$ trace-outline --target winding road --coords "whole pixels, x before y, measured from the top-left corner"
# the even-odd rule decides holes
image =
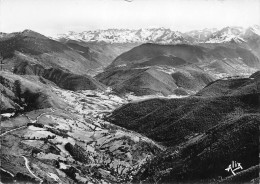
[[[25,128],[28,126],[26,125],[16,128],[12,129],[1,134],[0,137],[1,137],[9,133],[20,129]],[[37,123],[38,119],[39,118],[43,115],[50,113],[50,112],[45,112],[36,117],[36,120],[33,120],[27,116],[27,117],[31,123]],[[51,112],[54,112],[54,111],[51,107]]]
[[[25,156],[21,156],[23,157],[25,161],[25,165],[30,174],[34,176],[36,179],[40,181],[40,184],[44,181],[43,180],[34,174],[31,170],[29,166],[29,162],[27,158]]]
[[[43,180],[34,174],[31,170],[29,166],[29,162],[27,158],[25,156],[21,156],[23,157],[25,161],[25,165],[30,174],[36,178],[36,179],[40,181],[40,184],[44,181]],[[27,117],[31,123],[37,123],[39,118],[44,115],[50,113],[50,112],[43,112],[45,113],[41,113],[38,117],[37,115],[36,120],[32,120],[31,118],[27,116]],[[51,107],[51,112],[54,112],[54,111]]]
[[[53,108],[50,108],[51,112],[44,112],[37,116],[36,119],[37,120],[32,120],[27,114],[26,116],[31,123],[37,123],[39,118],[44,115],[51,113],[55,112],[54,111]]]
[[[27,158],[25,156],[21,156],[25,161],[25,165],[30,174],[35,178],[40,181],[40,184],[44,181],[43,180],[34,174],[31,170],[29,166],[29,162]],[[28,126],[26,125],[16,128],[12,129],[1,134],[0,137],[1,137],[7,134],[20,129],[25,128]],[[27,117],[31,123],[37,123],[38,119],[43,115],[47,114],[50,112],[46,112],[44,113],[43,113],[36,117],[36,120],[33,120],[27,116]],[[14,175],[8,171],[2,168],[0,168],[2,170],[8,173],[13,177],[14,177]],[[51,107],[51,112],[55,112],[54,111]]]
[[[15,175],[10,172],[2,168],[0,168],[0,170],[1,170],[9,174],[13,177],[15,177],[13,176]]]
[[[0,135],[0,137],[1,137],[11,132],[15,131],[19,129],[26,128],[28,126],[25,125],[20,127],[19,127],[5,132]]]

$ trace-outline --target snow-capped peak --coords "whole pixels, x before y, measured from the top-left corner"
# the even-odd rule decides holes
[[[217,29],[215,28],[210,29],[208,28],[204,28],[206,29],[198,30],[194,30],[184,33],[185,35],[193,38],[194,40],[194,42],[202,43],[206,41],[210,36],[212,36],[213,33],[217,31]]]
[[[219,43],[230,42],[235,41],[233,42],[240,43],[245,42],[245,40],[243,38],[244,32],[245,34],[245,29],[241,27],[226,27],[222,29],[221,30],[214,33],[213,34],[206,42],[207,43]]]
[[[169,44],[173,44],[184,43],[188,44],[199,43],[222,43],[229,42],[242,43],[249,38],[255,35],[260,36],[260,25],[256,25],[246,29],[241,27],[226,27],[220,30],[218,30],[215,28],[210,29],[206,28],[201,30],[195,30],[183,33],[166,28],[152,28],[130,29],[115,29],[99,30],[85,31],[78,33],[73,31],[69,31],[68,33],[59,35],[53,39],[59,40],[63,39],[68,40],[74,40],[86,42],[95,42],[118,43],[148,43]]]
[[[247,31],[247,35],[248,33],[249,32],[250,32],[254,34],[256,34],[260,36],[260,26],[259,25],[255,25],[253,26],[248,28]]]
[[[118,43],[145,43],[149,42],[156,43],[165,44],[188,43],[182,36],[183,35],[179,32],[164,28],[143,28],[141,29],[136,30],[124,29],[111,29],[103,30],[85,31],[80,33],[76,33],[71,31],[66,34],[58,35],[58,38],[69,39],[74,40],[78,40],[86,42],[97,42]]]

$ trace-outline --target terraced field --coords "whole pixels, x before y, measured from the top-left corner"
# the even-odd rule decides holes
[[[105,182],[116,182],[131,181],[132,176],[136,174],[141,166],[153,155],[162,151],[164,147],[145,137],[140,134],[122,128],[104,121],[101,118],[119,106],[127,102],[126,100],[115,95],[103,92],[93,91],[80,91],[76,92],[68,91],[53,87],[51,91],[62,98],[67,105],[66,109],[50,108],[40,109],[21,114],[1,122],[1,127],[7,130],[1,134],[2,142],[1,146],[2,152],[1,157],[2,163],[1,165],[2,171],[9,172],[13,175],[22,174],[38,182],[79,183],[89,181],[94,183]],[[24,123],[17,125],[14,123],[22,119]],[[12,180],[11,176],[8,180]],[[17,159],[17,162],[12,161]]]

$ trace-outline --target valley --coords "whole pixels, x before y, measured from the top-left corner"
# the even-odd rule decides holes
[[[19,173],[41,182],[53,182],[66,183],[91,181],[95,183],[100,182],[115,182],[130,181],[132,176],[138,171],[141,164],[145,162],[150,156],[162,151],[164,147],[145,137],[140,134],[133,132],[109,123],[100,118],[113,110],[127,101],[126,100],[111,94],[105,94],[101,92],[91,91],[81,91],[75,92],[67,91],[56,88],[51,88],[52,92],[63,98],[67,106],[65,109],[51,108],[46,108],[23,113],[19,113],[10,119],[1,121],[1,126],[4,131],[1,135],[2,144],[1,145],[1,167],[15,175]],[[15,163],[9,159],[15,159],[20,161]],[[25,164],[20,165],[24,158]],[[19,120],[19,125],[14,123]],[[18,144],[12,144],[14,140]],[[22,119],[25,125],[22,125]]]
[[[260,86],[259,27],[255,26],[248,28],[227,27],[220,30],[210,29],[199,30],[182,33],[163,28],[132,30],[109,30],[87,31],[80,33],[71,32],[52,38],[30,30],[0,35],[0,51],[1,57],[0,86],[1,166],[1,183],[157,183],[217,183],[236,182],[255,183],[259,182],[259,148],[260,98]],[[240,162],[243,166],[243,170],[233,177],[225,169],[232,161]]]

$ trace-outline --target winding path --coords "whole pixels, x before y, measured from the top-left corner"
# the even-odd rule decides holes
[[[36,179],[40,181],[40,184],[44,181],[43,180],[34,174],[31,170],[29,166],[29,162],[27,158],[25,156],[21,156],[23,157],[25,161],[25,165],[30,174],[34,176]],[[38,117],[37,115],[36,120],[32,120],[31,118],[27,116],[27,117],[31,123],[37,123],[39,118],[44,115],[50,113],[50,112],[43,112],[45,113],[41,113]],[[54,112],[54,111],[51,107],[51,112]]]
[[[36,120],[32,120],[27,114],[26,116],[30,122],[34,124],[37,123],[38,123],[38,119],[42,116],[47,114],[52,113],[54,112],[53,108],[50,108],[51,112],[44,112],[42,113],[36,117]]]
[[[25,165],[30,174],[34,176],[36,179],[40,181],[40,184],[44,181],[43,180],[34,174],[31,170],[29,166],[29,162],[27,158],[25,156],[21,156],[23,157],[25,161]]]
[[[25,128],[28,126],[26,125],[16,128],[12,129],[1,134],[0,137],[1,137],[9,133],[20,129]],[[45,113],[41,113],[38,117],[37,115],[36,120],[32,120],[30,117],[26,116],[29,120],[31,123],[37,123],[38,122],[38,118],[39,118],[43,115],[50,113],[51,112],[43,112]],[[51,108],[50,107],[52,113],[53,112],[55,111]]]
[[[1,137],[9,133],[20,129],[28,127],[25,125],[17,128],[12,129],[1,134],[0,137]],[[0,168],[2,171],[6,172],[12,176],[13,178],[14,176],[15,175],[10,172],[2,168]]]
[[[29,166],[29,162],[27,158],[25,156],[21,156],[23,157],[25,161],[25,165],[30,174],[38,180],[40,181],[40,184],[44,181],[43,180],[34,174],[31,170]],[[28,126],[26,125],[16,128],[13,129],[5,132],[0,135],[0,137],[1,137],[9,133],[20,129],[25,128]],[[27,116],[27,117],[31,123],[37,123],[38,119],[39,118],[43,115],[47,114],[49,112],[44,112],[46,113],[43,113],[36,117],[36,120],[33,120]],[[2,170],[8,173],[13,177],[14,177],[14,175],[8,171],[3,169],[4,168],[0,168]],[[54,112],[54,111],[51,107],[51,111]]]
[[[13,178],[14,176],[15,175],[10,172],[2,168],[0,168],[1,171],[2,169],[2,171],[7,173],[11,175]]]
[[[40,184],[44,181],[43,180],[37,176],[30,170],[29,163],[28,159],[24,156],[21,157],[23,157],[25,161],[25,165],[28,170],[31,174],[32,175],[38,180],[40,180]],[[1,134],[0,137],[1,137],[11,132],[15,131],[19,129],[25,128],[28,126],[24,125],[26,126],[23,126],[13,129]],[[8,173],[13,177],[15,176],[8,171],[3,169],[3,168],[0,169]]]
[[[26,125],[19,127],[5,132],[0,135],[0,137],[1,137],[11,132],[15,131],[19,129],[26,128],[28,126]]]

